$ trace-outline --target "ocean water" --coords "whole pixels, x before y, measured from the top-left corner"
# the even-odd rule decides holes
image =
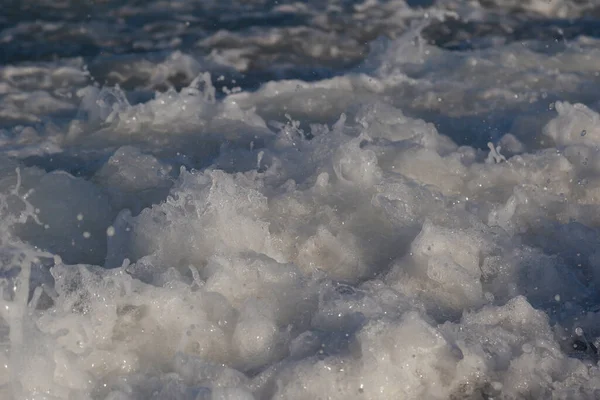
[[[472,399],[600,399],[600,2],[596,0],[363,0],[143,0],[2,0],[0,11],[0,399],[26,400]]]

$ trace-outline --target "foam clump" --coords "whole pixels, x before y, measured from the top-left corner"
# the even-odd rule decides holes
[[[578,379],[587,379],[587,371],[575,360],[564,357],[543,312],[536,311],[523,297],[516,297],[502,307],[484,307],[479,312],[465,314],[459,322],[435,326],[415,312],[408,312],[400,319],[376,319],[367,324],[357,333],[353,351],[346,356],[329,357],[323,360],[306,360],[285,372],[286,384],[280,385],[274,397],[294,399],[322,395],[338,398],[380,398],[384,396],[415,398],[425,397],[443,399],[457,397],[509,395],[517,397],[530,395],[545,396],[552,391],[570,393],[564,388]],[[547,380],[539,380],[539,374],[550,377],[552,384]],[[581,389],[592,394],[594,386]],[[297,379],[304,384],[296,384]]]
[[[482,238],[476,231],[452,230],[425,222],[422,230],[412,243],[409,259],[400,261],[394,265],[389,278],[400,290],[423,291],[423,296],[433,298],[434,307],[440,307],[459,311],[463,309],[473,307],[483,303],[483,290],[481,283],[480,256],[489,250],[490,246],[489,239]],[[416,283],[412,279],[420,283],[419,287],[413,287]],[[416,292],[411,295],[421,297]],[[408,273],[412,280],[404,275]]]
[[[116,209],[128,209],[137,214],[145,207],[160,201],[166,197],[172,184],[171,175],[172,167],[161,162],[151,155],[142,153],[138,148],[130,146],[123,146],[116,151],[95,175],[93,180],[101,186],[105,187],[110,194],[112,203]]]
[[[589,146],[598,145],[600,133],[598,129],[598,124],[600,117],[596,112],[583,104],[571,104],[567,102],[557,102],[555,106],[558,116],[550,121],[544,128],[544,134],[550,138],[559,146],[566,146],[579,144],[583,144]]]

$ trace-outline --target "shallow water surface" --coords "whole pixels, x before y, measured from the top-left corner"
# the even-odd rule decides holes
[[[146,1],[6,0],[0,18],[0,398],[12,400],[397,399],[600,399],[600,295],[600,3],[594,0],[465,1],[451,0],[312,0],[304,1],[244,0],[150,0]]]

